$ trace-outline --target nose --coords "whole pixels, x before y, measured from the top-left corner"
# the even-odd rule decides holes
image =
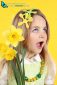
[[[42,31],[39,35],[39,38],[44,38],[44,33]]]

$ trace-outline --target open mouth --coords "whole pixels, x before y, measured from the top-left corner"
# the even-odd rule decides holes
[[[40,42],[39,42],[36,44],[38,48],[41,48],[42,47],[44,42],[42,41]]]
[[[43,44],[42,40],[40,43],[39,41],[39,45],[41,48]]]

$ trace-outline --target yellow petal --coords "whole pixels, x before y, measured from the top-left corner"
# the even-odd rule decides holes
[[[11,42],[11,45],[15,47],[18,45],[18,42]]]
[[[23,18],[23,14],[19,14],[20,18],[24,19]]]
[[[0,45],[0,51],[1,53],[5,53],[7,51],[8,47],[6,44],[1,42]]]
[[[22,22],[20,22],[19,21],[18,26],[20,26],[24,23]]]
[[[0,51],[0,60],[4,58],[4,56]]]
[[[23,41],[24,39],[24,37],[22,35],[20,38],[19,36],[19,41]]]
[[[29,26],[27,22],[26,24],[26,28],[29,28]]]
[[[13,57],[15,57],[17,52],[15,52],[17,51],[12,48],[9,48],[5,54],[6,55],[4,55],[6,60],[11,60],[15,58]]]
[[[23,22],[26,23],[29,21],[25,19],[24,20]]]
[[[21,35],[23,34],[23,30],[20,28],[18,29],[17,30],[18,34]]]
[[[29,22],[33,21],[33,19],[31,16],[28,21],[31,21]]]
[[[28,17],[28,13],[25,13],[25,18],[28,19],[29,15]]]

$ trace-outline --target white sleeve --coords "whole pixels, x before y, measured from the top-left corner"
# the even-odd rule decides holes
[[[50,75],[46,78],[45,83],[45,84],[49,85],[52,84],[50,85],[54,84],[54,80]]]
[[[4,66],[0,75],[0,85],[7,85],[7,77],[8,69],[7,62]]]
[[[51,75],[53,75],[51,71],[51,74],[48,74],[45,80],[45,84],[48,85],[53,85],[54,83],[55,78],[56,74],[56,65],[54,63],[54,76]]]

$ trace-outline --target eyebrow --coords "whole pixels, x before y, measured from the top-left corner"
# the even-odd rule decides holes
[[[38,26],[33,26],[36,28],[41,28]],[[42,28],[47,28],[47,26],[46,26]]]

